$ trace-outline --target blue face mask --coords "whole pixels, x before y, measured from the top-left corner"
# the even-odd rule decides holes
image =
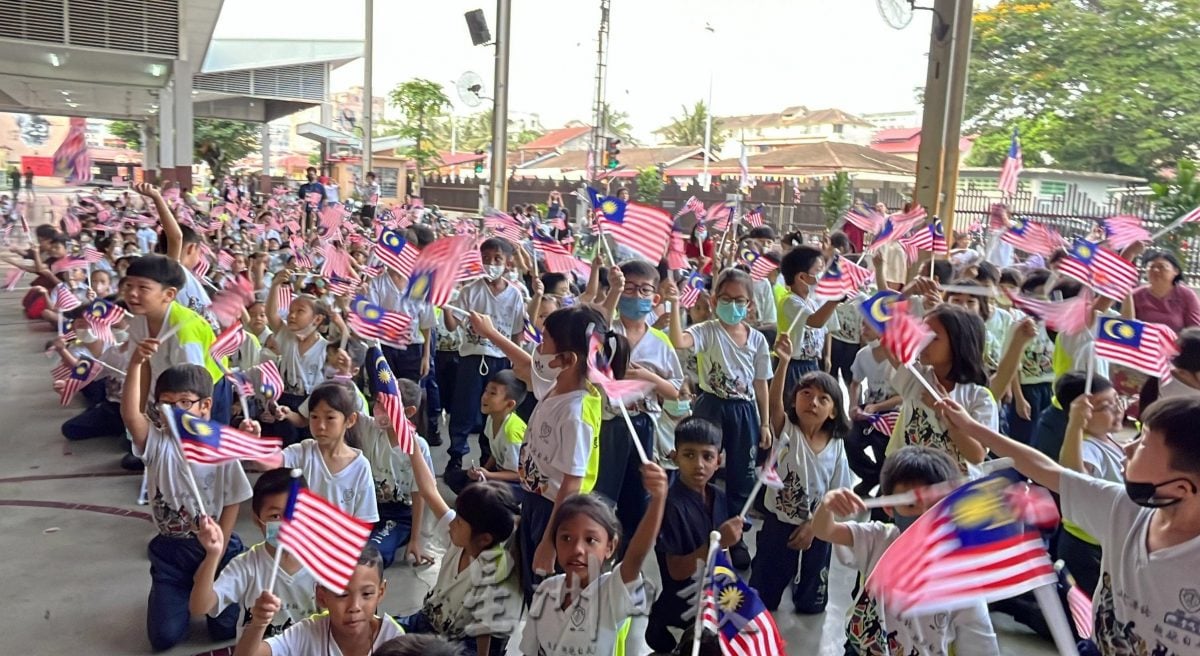
[[[278,534],[283,522],[279,521],[269,521],[265,523],[264,530],[266,542],[272,546],[278,548]]]
[[[620,296],[617,308],[621,317],[633,320],[640,320],[650,313],[653,307],[653,300],[649,299],[634,297]]]
[[[691,414],[691,399],[680,399],[678,400],[663,400],[663,409],[669,414],[675,417],[682,417]]]
[[[919,519],[920,515],[907,516],[894,512],[893,513],[893,519],[895,524],[900,531],[903,532]]]
[[[744,304],[739,304],[728,301],[718,301],[716,309],[717,316],[721,322],[727,325],[735,325],[745,320],[748,312],[748,307]]]

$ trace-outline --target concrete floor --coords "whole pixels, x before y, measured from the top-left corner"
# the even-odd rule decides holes
[[[1,654],[145,654],[151,652],[145,636],[145,606],[149,583],[146,545],[155,532],[143,507],[135,504],[141,477],[125,474],[118,465],[124,446],[113,438],[68,444],[60,435],[59,424],[81,409],[60,407],[47,375],[52,365],[40,351],[52,336],[52,328],[23,320],[19,303],[21,293],[13,292],[0,297],[0,352],[6,355],[0,387],[0,419],[10,429],[0,432],[0,546],[0,576],[7,599],[0,617]],[[831,573],[832,602],[825,616],[794,616],[787,600],[775,617],[788,643],[788,654],[832,656],[842,654],[844,616],[853,582],[853,573],[836,565]],[[383,608],[396,615],[414,613],[437,575],[434,567],[417,570],[399,563],[388,571],[389,587]],[[1004,655],[1055,654],[1052,647],[1004,616],[994,616]],[[167,653],[180,656],[207,652],[220,645],[209,644],[202,622],[196,621],[189,641]],[[259,540],[259,533],[245,518],[248,506],[239,522],[239,533],[247,541]],[[439,472],[446,459],[445,448],[438,448],[434,456]],[[658,577],[652,557],[647,562],[647,577]],[[631,646],[630,654],[647,653],[644,645]]]

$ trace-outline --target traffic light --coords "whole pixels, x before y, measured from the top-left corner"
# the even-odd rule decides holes
[[[476,161],[474,167],[474,171],[477,176],[484,174],[484,161],[485,151],[482,149],[475,150],[475,155],[480,158]]]
[[[606,159],[606,168],[610,170],[617,169],[620,165],[618,157],[620,150],[619,146],[621,142],[621,139],[609,138],[606,141],[605,153]]]

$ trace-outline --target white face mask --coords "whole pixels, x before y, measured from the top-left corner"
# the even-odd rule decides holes
[[[128,331],[119,329],[113,329],[112,332],[114,339],[117,343],[123,343],[129,340],[129,335]]]
[[[302,340],[305,339],[311,335],[316,331],[318,327],[315,322],[307,327],[295,330],[295,333],[297,338]]]
[[[540,347],[532,353],[531,377],[534,395],[536,399],[541,400],[545,398],[556,385],[558,377],[563,369],[551,366],[551,362],[556,358],[557,354],[548,355],[541,352]]]
[[[505,272],[505,267],[502,265],[489,265],[485,267],[486,276],[487,276],[489,280],[496,280],[502,277]]]
[[[99,339],[91,329],[86,328],[76,331],[76,335],[80,342],[84,344],[88,344],[95,343]]]

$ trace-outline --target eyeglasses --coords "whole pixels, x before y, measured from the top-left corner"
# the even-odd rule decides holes
[[[644,297],[648,297],[653,296],[657,289],[652,285],[634,285],[630,284],[623,287],[623,294],[632,296],[633,295]]]
[[[171,404],[177,408],[184,411],[189,411],[202,400],[200,399],[180,399]]]

